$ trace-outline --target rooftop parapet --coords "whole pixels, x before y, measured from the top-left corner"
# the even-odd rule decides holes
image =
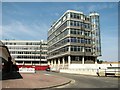
[[[95,12],[92,12],[88,15],[91,16],[99,16],[99,14]]]

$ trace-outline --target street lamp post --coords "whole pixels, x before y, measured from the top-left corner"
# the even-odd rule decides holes
[[[41,51],[42,45],[41,47],[42,44],[40,40],[40,71],[41,69]]]
[[[35,48],[34,57],[34,65],[35,67],[36,55],[36,50]]]
[[[32,64],[32,68],[33,66],[35,69],[35,64],[36,56],[36,49],[34,48],[35,49],[34,52],[34,59]]]

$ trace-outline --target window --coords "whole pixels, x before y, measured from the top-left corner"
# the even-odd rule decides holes
[[[77,39],[75,38],[71,38],[71,42],[77,42]]]
[[[74,49],[72,45],[71,47],[71,51],[74,51]]]
[[[90,47],[86,47],[85,50],[87,52],[91,52],[91,48]]]
[[[84,47],[78,46],[71,46],[71,51],[73,51],[82,52],[83,48]]]
[[[82,37],[81,42],[82,43],[84,43],[84,39]]]
[[[73,26],[74,22],[73,24],[73,21],[70,21],[70,26]]]
[[[77,14],[77,19],[80,19],[80,14]]]
[[[74,14],[74,18],[76,18],[77,17],[75,12]]]
[[[70,13],[70,17],[73,18],[73,13]]]
[[[77,47],[75,45],[74,47],[74,51],[77,51]]]
[[[82,48],[78,47],[78,51],[81,51],[81,49]]]

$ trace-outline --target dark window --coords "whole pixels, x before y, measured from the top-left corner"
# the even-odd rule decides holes
[[[78,47],[78,51],[81,51],[80,48],[81,47]]]
[[[74,51],[77,51],[77,47],[75,45],[74,47]]]
[[[73,51],[73,46],[71,46],[71,51]]]
[[[81,43],[84,43],[84,39],[81,39]]]

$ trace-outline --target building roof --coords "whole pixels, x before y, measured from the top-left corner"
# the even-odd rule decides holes
[[[0,40],[3,42],[42,42],[47,43],[47,41],[41,40]]]
[[[8,56],[11,57],[10,53],[7,46],[6,47],[0,39],[0,48],[1,48],[3,49],[0,49],[0,53],[1,52],[5,51]]]

